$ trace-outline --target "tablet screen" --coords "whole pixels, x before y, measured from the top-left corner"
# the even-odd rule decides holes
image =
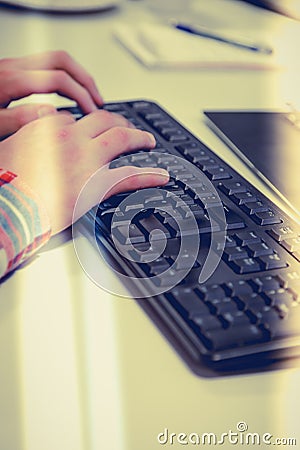
[[[296,209],[300,212],[300,114],[277,112],[231,111],[206,111],[205,114],[212,129],[262,178],[278,192]]]

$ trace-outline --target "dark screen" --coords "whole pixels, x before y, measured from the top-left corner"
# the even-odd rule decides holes
[[[252,163],[259,172],[271,182],[273,186],[278,189],[296,209],[300,212],[300,129],[295,125],[295,121],[300,121],[300,114],[293,114],[274,112],[248,112],[244,111],[234,112],[223,111],[211,112],[204,113],[217,128],[216,130],[223,138],[225,137]]]

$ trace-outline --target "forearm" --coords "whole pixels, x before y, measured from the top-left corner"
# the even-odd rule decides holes
[[[21,181],[19,177],[11,172],[4,169],[0,168],[0,278],[15,268],[35,253],[50,237],[50,226],[48,218],[43,206],[35,193]]]

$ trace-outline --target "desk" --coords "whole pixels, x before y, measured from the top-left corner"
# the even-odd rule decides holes
[[[297,438],[297,445],[291,448],[300,448],[300,437],[298,425],[300,370],[296,368],[264,373],[218,378],[201,378],[193,375],[133,300],[113,296],[94,285],[82,270],[77,260],[70,235],[66,232],[52,241],[39,255],[0,286],[0,348],[1,354],[0,381],[0,448],[6,450],[152,450],[161,448],[156,436],[166,428],[171,432],[199,433],[212,432],[218,435],[236,429],[237,423],[246,422],[250,432],[271,433],[274,437]],[[149,71],[141,65],[112,38],[112,28],[117,20],[124,18],[132,22],[146,18],[149,13],[142,2],[124,1],[118,10],[95,15],[78,17],[56,17],[3,9],[0,16],[1,38],[0,42],[1,56],[14,56],[52,49],[62,48],[68,51],[92,73],[107,100],[146,98],[156,100],[202,139],[258,185],[257,181],[212,133],[203,122],[202,111],[207,108],[273,108],[281,106],[290,92],[294,72],[284,71]],[[119,282],[102,262],[101,272],[113,285]],[[182,445],[176,443],[168,448],[181,449]],[[87,246],[92,258],[94,250]]]

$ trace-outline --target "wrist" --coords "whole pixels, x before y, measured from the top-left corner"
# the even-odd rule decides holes
[[[50,222],[44,206],[36,193],[15,174],[7,170],[0,169],[0,272],[0,276],[13,269],[28,258],[40,248],[49,238],[51,233]]]

